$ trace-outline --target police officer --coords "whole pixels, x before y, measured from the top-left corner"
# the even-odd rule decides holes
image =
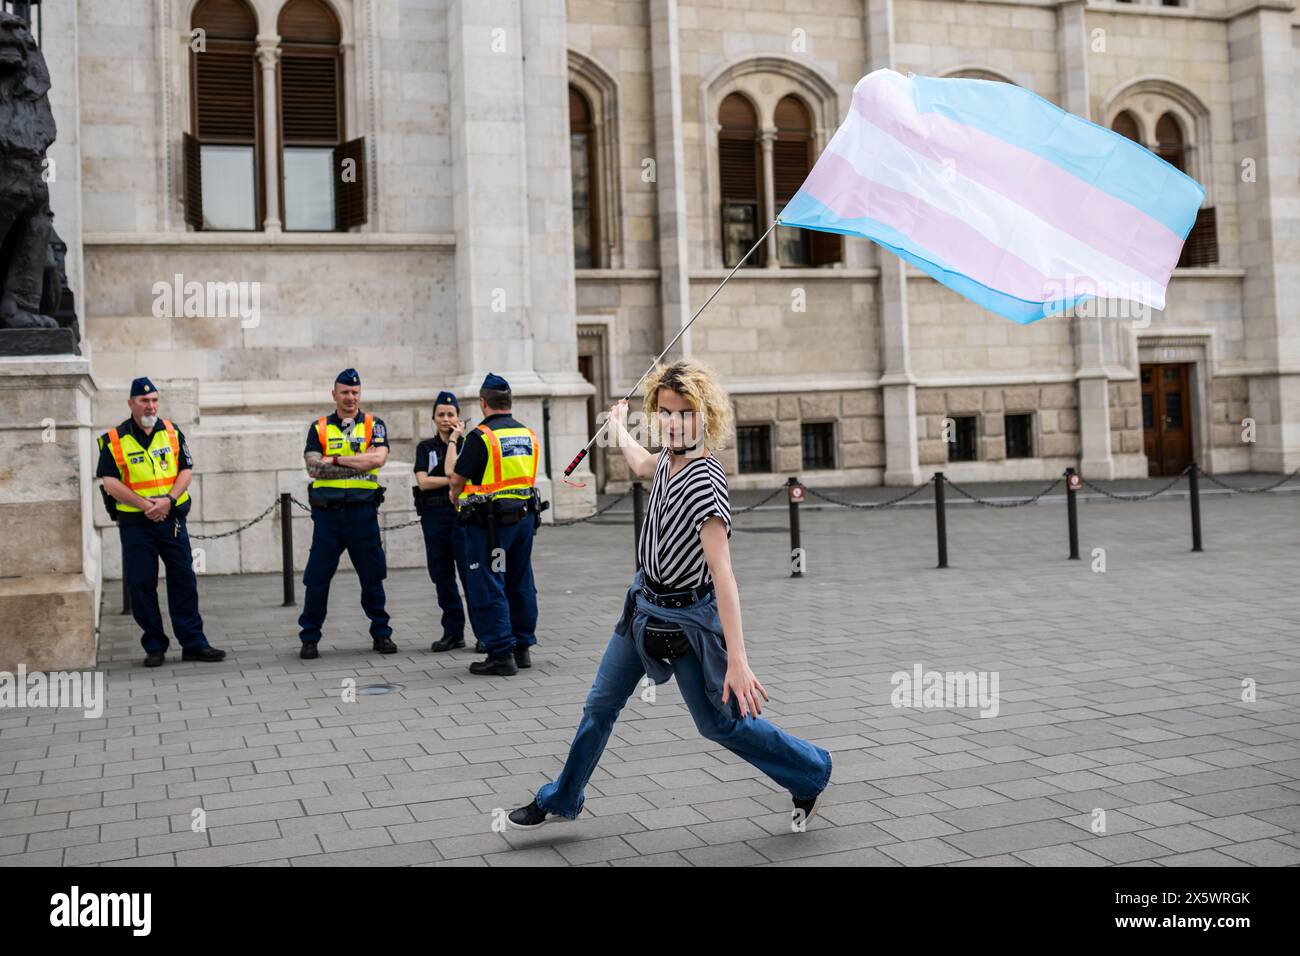
[[[441,652],[465,647],[464,635],[466,616],[456,581],[458,572],[463,585],[465,580],[464,531],[456,517],[456,508],[450,496],[450,481],[446,469],[454,467],[463,439],[465,423],[460,421],[458,399],[452,392],[443,390],[436,397],[433,410],[435,435],[417,445],[414,467],[416,480],[415,503],[420,516],[425,543],[428,570],[435,587],[441,614],[442,637],[432,644],[432,651]],[[485,653],[485,647],[476,640],[476,652]]]
[[[141,377],[132,381],[128,405],[132,416],[98,438],[100,452],[96,476],[101,478],[105,502],[120,531],[123,571],[135,621],[143,631],[141,642],[146,652],[145,667],[162,666],[169,640],[164,631],[157,596],[158,560],[164,563],[170,620],[185,661],[218,662],[226,653],[210,646],[204,635],[186,520],[192,502],[188,490],[192,476],[193,461],[184,435],[168,420],[158,418],[159,392],[149,379]]]
[[[330,583],[345,548],[361,583],[361,605],[369,620],[374,650],[385,655],[397,652],[385,607],[386,562],[379,528],[378,509],[383,497],[377,474],[388,458],[389,448],[384,421],[360,409],[361,381],[356,369],[348,368],[338,374],[332,389],[335,411],[310,425],[304,453],[308,475],[313,479],[309,491],[313,528],[312,546],[304,576],[304,607],[299,619],[302,659],[317,659],[321,628],[326,617]]]
[[[536,434],[511,416],[512,396],[507,380],[489,372],[480,388],[481,423],[466,437],[454,467],[451,486],[466,533],[466,587],[473,625],[489,656],[470,665],[471,674],[510,676],[531,665],[529,646],[536,644],[536,591],[531,565],[532,542],[543,506],[539,506],[535,486],[540,449]]]

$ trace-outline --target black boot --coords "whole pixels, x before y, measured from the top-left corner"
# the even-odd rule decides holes
[[[392,640],[388,637],[373,639],[373,649],[379,653],[384,654],[392,654],[397,653],[398,648]]]
[[[455,638],[445,635],[440,639],[432,644],[431,649],[434,652],[443,652],[455,649],[461,649],[465,648],[466,644],[463,638]]]
[[[489,655],[485,660],[473,662],[469,667],[470,672],[475,675],[496,676],[513,676],[519,671],[512,653],[507,652],[496,656]]]
[[[183,649],[182,660],[187,661],[218,662],[224,659],[227,655],[224,651],[208,646],[192,649]]]
[[[516,646],[513,651],[516,664],[519,669],[531,668],[531,660],[529,646]]]

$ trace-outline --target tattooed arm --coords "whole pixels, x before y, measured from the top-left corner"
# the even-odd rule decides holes
[[[305,452],[305,464],[308,475],[314,479],[326,480],[351,478],[356,477],[356,470],[338,465],[324,464],[322,453],[315,451]]]

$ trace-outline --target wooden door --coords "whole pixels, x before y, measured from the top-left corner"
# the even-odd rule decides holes
[[[1189,364],[1156,364],[1141,366],[1141,397],[1143,414],[1144,448],[1148,461],[1148,474],[1153,477],[1178,475],[1191,461],[1193,456],[1190,415]]]

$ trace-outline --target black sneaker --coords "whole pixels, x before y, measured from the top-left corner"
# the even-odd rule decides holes
[[[206,645],[205,647],[193,649],[183,649],[182,656],[182,661],[220,662],[226,657],[226,652]]]
[[[392,654],[397,653],[398,649],[394,642],[388,637],[378,638],[373,640],[373,649],[377,652],[383,654]]]
[[[535,829],[548,823],[559,821],[564,822],[572,822],[571,818],[549,813],[541,809],[535,800],[528,805],[513,811],[506,817],[509,825],[517,829],[528,830]]]
[[[516,664],[519,669],[531,668],[531,660],[529,648],[526,646],[516,646],[513,651]]]
[[[472,674],[484,676],[513,676],[517,674],[518,668],[512,653],[508,652],[497,656],[489,656],[482,661],[476,661],[470,664],[469,670]]]
[[[440,639],[432,644],[431,649],[434,652],[443,652],[455,649],[461,649],[465,648],[466,644],[463,638],[454,638],[445,635]]]
[[[144,663],[144,667],[157,667],[163,665],[165,661],[165,652],[157,651],[159,652],[151,652],[147,653]]]
[[[307,660],[317,659],[319,656],[319,651],[317,646],[317,642],[303,642],[300,654],[300,659]]]
[[[806,823],[814,817],[825,793],[825,788],[810,800],[801,800],[793,797],[792,825],[797,831],[803,829],[798,825],[802,823],[806,828]]]

